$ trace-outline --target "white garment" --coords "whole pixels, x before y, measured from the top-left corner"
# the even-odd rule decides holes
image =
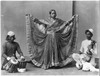
[[[93,40],[87,40],[87,39],[83,41],[82,42],[80,50],[82,53],[87,54],[89,44],[90,45],[92,41]],[[96,65],[95,60],[96,55],[97,57],[97,43],[96,43],[93,48],[94,49],[91,49],[92,54],[93,54],[91,59],[90,62],[94,67]]]
[[[89,56],[87,55],[88,47],[91,43],[93,41],[91,40],[87,40],[87,39],[83,41],[82,42],[80,50],[83,54],[80,54],[76,53],[72,54],[73,59],[76,61],[77,65],[76,66],[77,68],[81,68],[80,64],[81,65],[83,65],[83,66],[82,70],[87,71],[94,71],[92,72],[97,71],[99,71],[99,69],[96,69],[95,66],[96,65],[95,61],[95,57],[97,53],[97,45],[96,43],[91,51],[92,53],[93,54],[91,59],[90,62],[86,62],[81,58],[84,58],[84,55]]]
[[[86,62],[82,63],[83,65],[83,66],[82,70],[86,71],[90,71],[95,72],[95,71],[99,72],[99,69],[95,68],[92,64],[91,66],[91,63]]]
[[[80,50],[82,53],[87,54],[89,44],[90,45],[92,41],[93,40],[87,40],[87,39],[83,41],[82,42]],[[90,51],[94,54],[97,54],[97,44],[95,44],[95,47],[94,45],[93,50]]]
[[[87,54],[88,48],[88,47],[91,43],[91,40],[87,40],[87,39],[83,41],[82,42],[80,50],[82,53]]]

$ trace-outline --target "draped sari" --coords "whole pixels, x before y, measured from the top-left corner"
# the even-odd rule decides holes
[[[65,23],[67,24],[64,23],[66,22],[60,19],[56,18],[56,20],[51,26],[43,27],[45,28],[44,31],[46,32],[43,32],[39,29],[38,24],[34,22],[33,16],[29,15],[26,15],[26,23],[27,35],[27,39],[28,51],[31,59],[34,65],[38,66],[39,67],[46,69],[53,66],[59,66],[61,67],[66,65],[72,61],[73,60],[71,56],[75,51],[76,53],[77,33],[78,35],[77,30],[77,26],[78,28],[77,20],[78,22],[77,18],[74,19],[72,23],[72,24]],[[64,25],[64,27],[60,28],[60,27]],[[69,26],[70,25],[72,26]]]

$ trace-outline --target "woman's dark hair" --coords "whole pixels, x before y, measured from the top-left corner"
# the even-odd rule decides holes
[[[11,37],[13,37],[15,41],[16,38],[15,37],[15,35],[11,36],[7,35],[6,38],[7,41],[11,40]]]
[[[49,13],[50,15],[53,10],[56,14],[56,11],[53,9],[49,11]]]

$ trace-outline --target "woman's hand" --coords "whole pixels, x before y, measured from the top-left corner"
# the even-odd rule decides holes
[[[72,18],[78,17],[78,15],[76,13]]]

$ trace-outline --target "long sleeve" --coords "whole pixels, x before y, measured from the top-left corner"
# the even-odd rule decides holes
[[[18,43],[17,44],[17,51],[20,56],[23,56],[23,52],[22,52],[20,47]]]
[[[93,54],[97,55],[97,43],[96,43],[93,48],[92,53],[93,51]]]
[[[84,53],[83,42],[81,43],[81,47],[79,51],[80,53]]]
[[[6,43],[4,43],[2,47],[2,57],[7,58],[8,56],[6,54],[7,48],[6,47]]]

